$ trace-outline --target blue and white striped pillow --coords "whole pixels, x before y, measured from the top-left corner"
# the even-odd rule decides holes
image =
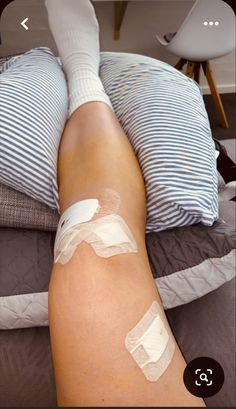
[[[68,104],[67,85],[62,69],[57,59],[48,48],[38,48],[30,51],[21,56],[10,59],[3,65],[0,75],[0,182],[24,193],[46,204],[52,208],[58,208],[57,169],[57,159],[59,143],[67,117]]]
[[[163,62],[144,56],[125,53],[102,53],[100,73],[106,91],[110,98],[115,112],[129,139],[140,163],[145,181],[147,198],[147,232],[165,230],[173,227],[190,225],[200,222],[206,225],[212,225],[218,218],[217,176],[215,153],[215,149],[211,134],[208,117],[199,87],[195,82],[171,66]]]
[[[208,118],[199,88],[194,82],[167,64],[147,57],[124,53],[101,53],[101,68],[100,72],[106,91],[112,102],[114,110],[124,129],[134,149],[142,169],[145,180],[147,195],[147,232],[159,231],[178,226],[189,225],[200,222],[209,226],[218,218],[217,177],[214,145],[211,136]],[[0,76],[0,181],[34,198],[47,204],[52,208],[58,208],[58,195],[56,177],[57,151],[67,115],[67,90],[64,76],[60,66],[50,50],[41,47],[8,62],[4,72]]]

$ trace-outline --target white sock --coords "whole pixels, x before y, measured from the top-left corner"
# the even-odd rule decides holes
[[[106,103],[112,108],[109,98],[105,92],[103,85],[99,76],[99,64],[100,60],[99,47],[99,27],[93,7],[89,0],[46,0],[45,2],[48,13],[49,25],[54,37],[68,82],[69,94],[69,116],[80,106],[85,103],[95,101],[100,101]]]

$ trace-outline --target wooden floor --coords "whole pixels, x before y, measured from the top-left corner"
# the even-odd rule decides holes
[[[217,112],[211,95],[204,95],[204,99],[209,118],[212,131],[213,137],[220,140],[223,139],[231,139],[236,138],[236,93],[230,93],[228,94],[222,94],[221,96],[224,107],[229,123],[229,128],[225,129],[221,127],[218,112]]]

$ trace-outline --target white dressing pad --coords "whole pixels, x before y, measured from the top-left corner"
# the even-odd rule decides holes
[[[156,316],[153,321],[152,323],[143,336],[140,340],[140,342],[149,357],[149,362],[154,362],[158,360],[160,358],[164,351],[167,345],[169,340],[169,336],[167,331],[160,317],[161,316]]]
[[[68,230],[65,233],[57,242],[54,252],[54,261],[63,264],[67,263],[73,255],[75,250],[80,243],[84,241],[91,245],[98,256],[107,258],[116,255],[120,254],[137,252],[137,246],[134,238],[130,230],[122,217],[116,214],[111,214],[86,223],[79,224]]]
[[[160,307],[156,301],[154,301],[149,309],[138,323],[126,336],[125,343],[127,349],[142,371],[147,380],[154,382],[158,380],[159,378],[168,367],[173,357],[175,349],[175,342],[170,330],[162,317],[163,317],[163,313]]]
[[[70,229],[74,226],[78,224],[86,222],[92,219],[96,213],[100,208],[98,199],[87,199],[77,202],[72,205],[64,212],[59,221],[55,242],[55,246],[59,245],[58,244],[59,237],[64,235],[66,231]]]

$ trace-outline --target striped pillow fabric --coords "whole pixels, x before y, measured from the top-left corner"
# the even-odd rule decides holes
[[[147,232],[159,231],[179,226],[191,225],[200,222],[210,226],[218,217],[217,176],[215,150],[208,119],[200,89],[196,83],[171,66],[163,62],[144,56],[125,53],[108,53],[102,53],[100,73],[105,89],[111,100],[114,110],[132,145],[139,161],[145,181],[147,200]]]
[[[200,222],[211,226],[218,217],[217,179],[215,152],[207,115],[199,87],[190,79],[167,64],[151,58],[133,54],[108,52],[101,54],[100,74],[106,91],[110,98],[115,112],[133,147],[140,164],[145,181],[147,196],[147,232],[166,230],[173,227],[190,225]],[[24,193],[46,204],[54,209],[59,209],[57,183],[56,179],[57,153],[61,135],[67,118],[67,106],[68,100],[66,83],[60,64],[48,48],[38,48],[6,62],[3,67],[0,79],[0,182]]]
[[[21,56],[15,57],[7,61],[1,66],[0,77],[0,182],[28,195],[37,200],[46,204],[54,209],[58,209],[57,168],[57,158],[59,143],[67,117],[68,106],[67,84],[59,62],[50,50],[42,47],[30,51]]]

